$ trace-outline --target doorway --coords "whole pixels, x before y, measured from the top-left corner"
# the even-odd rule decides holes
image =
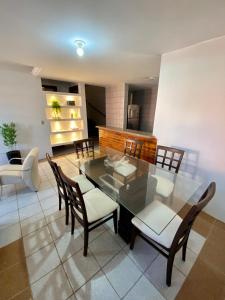
[[[86,101],[87,114],[88,132],[88,136],[91,137],[98,137],[98,129],[95,127],[98,125],[106,125],[106,105],[105,92],[105,88],[100,86],[88,85],[86,83],[85,87]]]

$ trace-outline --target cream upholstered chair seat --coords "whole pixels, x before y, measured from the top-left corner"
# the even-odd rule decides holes
[[[174,183],[170,180],[161,176],[157,175],[150,175],[153,177],[157,180],[156,192],[163,197],[168,198],[171,194],[173,191],[174,187]]]
[[[125,177],[127,177],[134,173],[135,172],[137,168],[133,165],[129,163],[122,163],[120,164],[114,168],[115,172],[116,172],[121,175]]]
[[[17,165],[8,164],[4,165],[1,165],[0,168],[0,172],[7,171],[22,171],[22,165]]]
[[[133,225],[139,229],[143,233],[151,239],[164,246],[168,248],[171,246],[172,242],[177,231],[182,221],[182,220],[175,212],[165,205],[159,201],[155,200],[150,204],[135,217],[132,220]],[[155,228],[157,232],[162,232],[158,234],[150,228]]]
[[[105,194],[97,188],[95,188],[83,195],[83,197],[86,209],[88,221],[90,223],[98,220],[108,215],[117,209],[118,205],[118,204]],[[82,214],[78,211],[76,210],[77,214],[82,218]]]
[[[27,186],[33,191],[37,191],[39,187],[40,183],[40,180],[38,168],[38,158],[39,152],[38,148],[33,148],[28,154],[25,159],[22,165],[12,165],[8,164],[6,165],[0,166],[0,184],[3,185],[22,183],[23,183]]]
[[[85,175],[79,175],[75,176],[71,179],[78,183],[82,194],[83,194],[95,188],[94,184],[93,184],[87,179]]]

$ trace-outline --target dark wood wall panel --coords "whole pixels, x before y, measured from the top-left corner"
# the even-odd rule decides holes
[[[142,136],[137,134],[124,131],[118,131],[106,128],[98,127],[99,129],[99,141],[100,147],[109,147],[122,152],[124,151],[125,140],[128,139],[132,139],[139,140],[144,142],[144,144],[142,148],[141,159],[145,160],[151,163],[154,163],[154,161],[156,153],[157,141],[156,137],[152,136]]]

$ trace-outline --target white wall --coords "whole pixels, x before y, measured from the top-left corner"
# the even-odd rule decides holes
[[[225,37],[222,37],[170,53],[162,55],[158,95],[154,128],[154,133],[158,139],[160,144],[185,148],[188,154],[182,168],[196,176],[200,175],[209,180],[215,180],[217,184],[217,191],[216,196],[206,209],[207,212],[220,219],[225,221]]]
[[[38,146],[40,150],[40,158],[44,157],[46,152],[51,152],[49,140],[49,126],[45,119],[45,109],[44,111],[45,104],[43,99],[40,79],[31,75],[30,68],[9,64],[0,63],[0,123],[15,121],[18,132],[18,148],[22,150],[22,154],[25,155],[33,146]],[[6,159],[5,152],[9,150],[2,144],[2,138],[0,135],[0,164],[5,163]],[[40,124],[42,120],[46,121],[44,125]]]

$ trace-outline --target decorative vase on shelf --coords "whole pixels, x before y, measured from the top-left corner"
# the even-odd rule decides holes
[[[75,100],[67,100],[67,106],[75,106],[76,104]]]

